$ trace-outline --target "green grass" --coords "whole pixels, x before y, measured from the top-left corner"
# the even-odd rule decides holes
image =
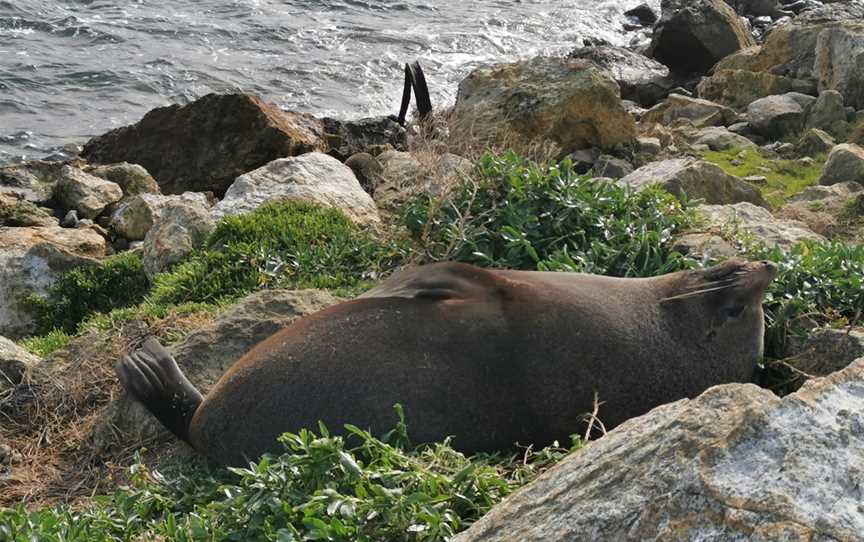
[[[767,183],[759,187],[764,198],[774,207],[780,207],[791,196],[810,186],[817,184],[826,156],[817,156],[811,164],[805,164],[797,160],[783,159],[770,159],[763,156],[756,150],[732,149],[724,151],[709,151],[704,154],[704,158],[722,168],[725,172],[738,177],[763,176],[767,177]]]
[[[61,330],[54,329],[43,335],[30,337],[24,339],[19,342],[19,346],[38,356],[43,357],[51,353],[67,346],[71,341],[73,336]]]
[[[540,166],[510,153],[499,157],[487,155],[480,162],[481,177],[442,201],[420,197],[406,212],[407,226],[419,243],[423,258],[428,261],[451,259],[490,267],[552,271],[575,271],[620,276],[651,276],[692,266],[692,261],[671,250],[672,236],[693,224],[694,216],[671,195],[656,188],[637,193],[611,183],[599,182],[576,174],[567,161],[552,166]]]
[[[171,465],[163,472],[135,465],[130,486],[119,489],[112,495],[98,498],[95,505],[82,511],[63,507],[27,512],[23,507],[0,511],[0,539],[12,541],[65,541],[152,540],[160,537],[172,541],[213,540],[257,541],[262,540],[285,541],[317,540],[340,541],[441,541],[466,528],[507,495],[565,456],[569,450],[555,447],[512,455],[480,455],[468,458],[453,450],[447,442],[413,448],[409,442],[403,419],[394,430],[379,439],[358,428],[346,425],[350,439],[330,435],[324,426],[316,434],[306,430],[280,437],[287,453],[279,457],[266,456],[248,468],[212,471],[198,464],[183,463]],[[579,446],[578,438],[571,449]]]

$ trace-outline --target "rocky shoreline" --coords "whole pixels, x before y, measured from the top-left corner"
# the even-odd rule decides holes
[[[250,95],[208,95],[191,104],[154,109],[139,122],[92,139],[68,162],[34,161],[0,167],[0,413],[28,400],[15,392],[74,364],[90,346],[76,340],[44,361],[14,343],[37,332],[27,299],[43,295],[68,271],[125,252],[139,253],[150,280],[198,250],[224,217],[245,215],[272,201],[297,200],[339,209],[357,226],[371,232],[390,231],[401,208],[419,194],[444,195],[467,179],[482,152],[509,149],[537,159],[566,159],[577,171],[640,192],[658,184],[683,202],[697,200],[700,223],[673,240],[679,252],[704,261],[739,254],[742,238],[785,251],[803,242],[864,244],[864,4],[858,1],[776,0],[664,0],[660,15],[644,5],[628,13],[627,28],[651,42],[629,49],[600,44],[577,48],[565,58],[537,58],[475,70],[461,83],[454,107],[404,127],[390,117],[339,120],[283,111]],[[784,400],[752,385],[728,385],[710,390],[700,398],[667,405],[616,429],[507,500],[457,540],[544,540],[593,535],[595,539],[694,539],[722,539],[857,540],[864,531],[860,489],[856,486],[864,444],[864,372],[864,330],[859,319],[840,332],[815,320],[803,323],[807,335],[788,344],[789,364],[812,381]],[[186,338],[177,348],[177,359],[215,359],[197,375],[206,389],[238,354],[295,318],[336,302],[326,291],[279,292],[265,290],[242,301]],[[100,452],[110,448],[118,431],[137,444],[158,440],[162,429],[116,390],[103,403],[102,421],[88,438]],[[0,446],[0,473],[23,468],[24,452]],[[777,472],[761,485],[742,475],[741,471]],[[633,466],[624,478],[612,476],[624,463]]]

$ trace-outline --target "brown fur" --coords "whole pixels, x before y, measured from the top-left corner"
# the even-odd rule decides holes
[[[358,299],[337,305],[302,319],[271,336],[242,357],[216,384],[189,420],[188,438],[195,448],[218,464],[238,465],[267,451],[278,451],[277,436],[286,431],[317,427],[319,419],[336,432],[349,422],[379,434],[395,426],[394,403],[403,404],[413,439],[421,443],[454,436],[453,446],[467,453],[510,449],[515,443],[545,445],[582,430],[584,414],[591,411],[596,391],[602,404],[598,417],[610,428],[661,404],[696,395],[714,384],[752,380],[762,349],[763,321],[761,299],[775,272],[772,264],[731,260],[717,267],[644,279],[623,279],[571,273],[492,271],[452,262],[406,269]]]

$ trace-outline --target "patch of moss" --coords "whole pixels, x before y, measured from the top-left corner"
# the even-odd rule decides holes
[[[719,166],[727,173],[741,178],[751,176],[764,176],[767,180],[766,184],[758,186],[763,196],[772,206],[779,207],[790,197],[817,183],[822,171],[822,167],[825,161],[826,156],[816,156],[810,164],[798,160],[782,159],[773,159],[763,156],[759,151],[751,149],[744,150],[738,149],[732,149],[723,151],[709,151],[703,154],[706,160]]]

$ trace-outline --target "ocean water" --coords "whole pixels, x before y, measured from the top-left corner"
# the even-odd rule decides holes
[[[44,157],[113,128],[138,121],[149,109],[173,103],[186,103],[210,92],[242,91],[258,94],[282,107],[322,115],[351,118],[398,112],[404,62],[420,60],[427,77],[435,106],[453,103],[458,83],[473,67],[541,54],[565,53],[591,37],[625,45],[635,36],[624,32],[622,12],[643,0],[403,0],[0,0],[0,163]],[[649,0],[656,9],[660,0]]]

